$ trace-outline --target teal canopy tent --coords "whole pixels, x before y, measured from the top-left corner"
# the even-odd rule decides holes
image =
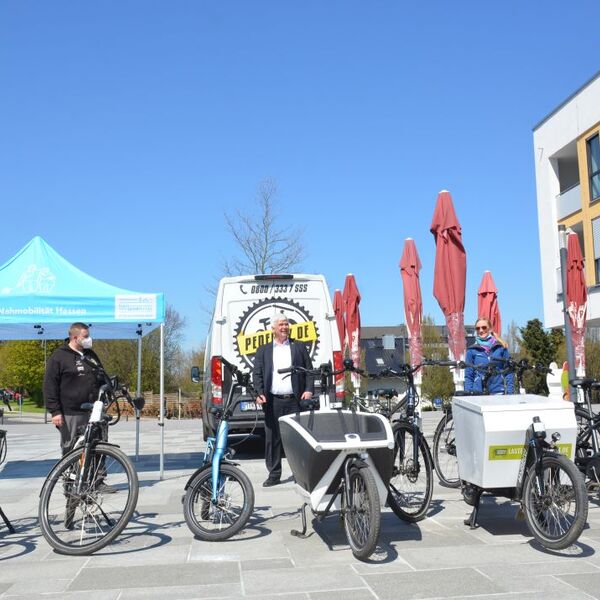
[[[65,339],[70,323],[78,321],[86,323],[90,328],[91,337],[98,339],[138,339],[138,393],[141,383],[141,337],[160,326],[160,387],[161,409],[160,413],[161,439],[160,471],[163,476],[164,444],[164,335],[165,303],[163,294],[134,292],[113,286],[96,279],[75,267],[37,235],[9,260],[0,267],[0,340]]]

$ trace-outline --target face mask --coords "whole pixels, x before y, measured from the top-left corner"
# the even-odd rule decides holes
[[[80,344],[84,350],[88,350],[92,348],[92,337],[90,336],[91,337],[84,338],[80,340]]]

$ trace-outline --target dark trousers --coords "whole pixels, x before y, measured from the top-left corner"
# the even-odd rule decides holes
[[[85,428],[90,418],[90,413],[83,413],[63,415],[63,425],[59,429],[61,440],[61,447],[63,456],[68,452],[72,443],[76,438],[77,434],[77,430],[81,427]]]
[[[278,419],[282,416],[299,411],[299,405],[296,399],[280,399],[270,396],[266,405],[265,416],[265,459],[270,479],[280,479],[282,471],[281,463],[283,454],[283,450]]]

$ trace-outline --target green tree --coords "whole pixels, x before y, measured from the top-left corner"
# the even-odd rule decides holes
[[[585,342],[586,370],[586,376],[595,379],[600,379],[600,341],[595,339],[587,338]],[[562,367],[562,364],[558,365]]]
[[[31,341],[12,341],[3,343],[0,347],[0,387],[19,388],[24,388],[34,400],[38,406],[43,406],[42,390],[45,367],[44,358],[45,358],[44,343],[37,340]],[[47,356],[62,342],[48,341],[46,350]]]
[[[431,400],[435,398],[442,398],[442,400],[448,400],[452,397],[455,388],[451,371],[447,367],[435,366],[423,367],[422,383],[421,392],[424,398]],[[424,358],[442,360],[448,358],[448,347],[435,324],[434,319],[428,315],[424,315],[422,327],[423,351]]]
[[[182,353],[175,378],[175,384],[177,388],[181,389],[183,393],[195,396],[200,396],[202,391],[202,386],[191,381],[191,370],[192,366],[198,366],[202,372],[204,361],[204,348],[196,349]]]
[[[137,388],[137,340],[99,340],[94,342],[94,348],[109,375],[117,375],[120,381],[132,389]],[[165,392],[171,392],[176,390],[182,356],[181,343],[185,326],[185,320],[172,306],[168,305],[165,316],[164,338]],[[157,393],[160,388],[160,329],[157,328],[142,339],[142,391],[151,390]]]
[[[533,319],[528,321],[525,327],[520,329],[522,341],[522,354],[532,362],[546,366],[557,359],[557,354],[563,342],[562,337],[562,332],[559,330],[548,332],[544,329],[539,319]],[[523,383],[526,391],[529,393],[548,395],[549,393],[545,374],[530,371],[525,373]]]

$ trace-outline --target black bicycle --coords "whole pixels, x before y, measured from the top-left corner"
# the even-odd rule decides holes
[[[400,518],[408,522],[417,522],[424,517],[431,503],[433,488],[433,464],[431,452],[421,426],[421,418],[416,409],[420,401],[414,379],[414,374],[421,368],[427,366],[451,366],[456,364],[452,361],[438,360],[424,360],[420,365],[403,364],[396,370],[389,368],[380,372],[378,376],[394,376],[405,381],[407,386],[405,395],[386,415],[392,423],[395,444],[394,453],[394,465],[387,500],[394,513]]]
[[[600,381],[589,378],[577,378],[569,380],[572,387],[580,388],[583,392],[584,403],[573,402],[578,429],[574,462],[586,479],[587,491],[600,490],[600,444],[599,440],[600,426],[600,414],[595,414],[592,409],[592,395],[594,391],[600,390]]]
[[[71,449],[53,468],[45,480],[40,494],[39,509],[39,520],[42,533],[49,544],[58,552],[69,555],[88,555],[104,547],[116,538],[126,526],[134,511],[138,496],[138,479],[135,469],[126,454],[115,445],[108,442],[108,426],[111,421],[116,422],[107,412],[110,406],[117,404],[120,398],[124,398],[135,408],[141,410],[144,404],[143,398],[131,398],[126,388],[119,386],[116,378],[109,378],[101,367],[94,363],[98,376],[104,383],[100,386],[97,400],[92,404],[83,404],[81,408],[91,410],[90,419],[83,433],[74,442]]]

